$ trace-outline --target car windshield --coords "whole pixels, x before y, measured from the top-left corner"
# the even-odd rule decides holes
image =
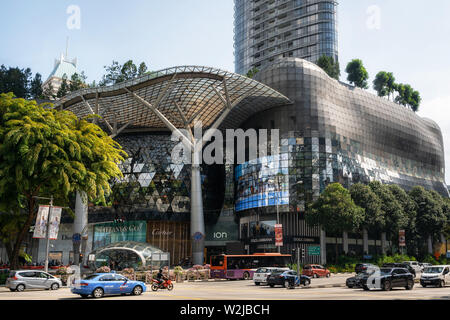
[[[439,267],[427,267],[426,269],[425,267],[424,273],[439,274],[441,274],[443,272],[443,268]]]
[[[392,271],[392,269],[387,269],[388,268],[384,269],[380,269],[380,273],[383,275],[390,275]]]

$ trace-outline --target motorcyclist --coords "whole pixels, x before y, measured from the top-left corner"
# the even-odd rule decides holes
[[[163,272],[162,268],[160,268],[158,273],[156,277],[156,279],[158,282],[158,286],[161,287],[164,282],[165,279],[164,278]]]

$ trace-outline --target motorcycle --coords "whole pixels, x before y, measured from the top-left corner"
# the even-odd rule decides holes
[[[154,279],[152,279],[152,283],[151,287],[152,291],[156,291],[159,289],[167,289],[168,291],[172,291],[174,287],[171,280],[169,279],[163,279],[164,281],[160,284],[158,280]]]

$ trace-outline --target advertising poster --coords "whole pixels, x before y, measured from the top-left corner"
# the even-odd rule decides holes
[[[400,230],[399,233],[399,246],[402,247],[406,247],[406,234],[405,230]]]
[[[46,238],[47,224],[48,217],[49,211],[49,206],[40,206],[38,212],[34,231],[33,238],[38,239],[42,239]]]
[[[283,228],[281,224],[277,224],[276,226],[275,224],[275,245],[280,247],[283,246]]]
[[[59,228],[61,219],[62,209],[61,207],[52,207],[52,209],[50,215],[49,240],[57,240],[58,236]]]

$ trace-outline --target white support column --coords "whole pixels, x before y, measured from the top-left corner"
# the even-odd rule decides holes
[[[86,244],[81,245],[83,241],[87,243],[87,239],[88,211],[88,198],[85,192],[78,191],[76,195],[75,212],[75,218],[73,226],[73,234],[81,236],[81,242],[73,242],[74,256],[74,264],[77,265],[83,262],[79,260],[79,254],[82,253],[86,258],[86,252],[82,252],[81,248],[86,248]]]
[[[348,255],[349,249],[348,232],[343,232],[343,251],[346,255],[347,253]]]
[[[369,252],[368,234],[368,233],[367,229],[364,229],[363,232],[363,240],[364,254],[368,254]]]
[[[428,249],[428,253],[431,255],[433,255],[434,251],[433,253],[433,245],[432,236],[430,235],[427,240]]]
[[[198,161],[202,151],[196,152],[194,147],[192,152],[191,179],[191,223],[192,255],[192,260],[194,264],[203,265],[204,261],[204,256],[205,230],[202,192],[201,175],[201,169]]]
[[[382,255],[386,255],[386,249],[387,245],[386,244],[387,240],[386,237],[386,233],[384,232],[382,233],[381,234],[381,249]]]

